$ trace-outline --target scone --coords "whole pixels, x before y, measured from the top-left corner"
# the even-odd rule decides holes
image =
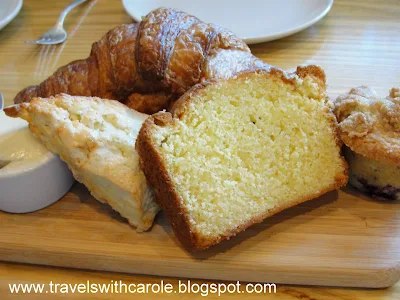
[[[334,105],[334,111],[339,123],[340,135],[345,145],[344,153],[349,165],[349,183],[357,189],[380,199],[400,200],[400,90],[394,88],[390,91],[390,95],[386,98],[381,98],[376,95],[375,91],[365,86],[361,86],[353,89],[347,94],[338,97]]]
[[[153,194],[139,165],[139,157],[134,148],[137,135],[141,126],[147,115],[132,110],[117,101],[107,100],[91,97],[79,97],[62,94],[55,97],[47,98],[34,98],[29,102],[5,109],[6,115],[23,118],[29,122],[29,127],[33,134],[41,140],[49,150],[59,155],[67,164],[77,181],[83,183],[97,200],[108,203],[115,210],[128,220],[130,224],[137,227],[137,231],[144,231],[150,228],[159,209],[153,199]]]
[[[158,113],[147,119],[141,129],[135,145],[141,158],[143,169],[150,184],[154,187],[156,200],[167,216],[168,220],[181,243],[190,251],[201,250],[227,239],[250,226],[284,209],[317,197],[329,191],[339,188],[347,183],[347,165],[340,153],[340,144],[337,134],[337,122],[326,103],[325,76],[322,70],[314,65],[297,69],[296,73],[289,76],[278,70],[244,73],[230,79],[196,86],[176,102],[171,111]]]

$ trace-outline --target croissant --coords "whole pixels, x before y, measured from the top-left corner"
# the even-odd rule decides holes
[[[14,100],[15,103],[27,102],[34,97],[48,97],[61,93],[84,96],[95,96],[103,98],[117,100],[138,111],[150,114],[169,107],[171,103],[194,85],[202,81],[221,78],[227,78],[239,72],[259,68],[268,68],[270,67],[252,55],[247,45],[239,38],[227,30],[212,24],[205,23],[195,17],[173,9],[161,8],[151,12],[139,23],[135,23],[122,25],[110,31],[100,40],[92,45],[90,56],[83,60],[74,61],[65,66],[61,67],[47,79],[38,85],[28,87],[18,93]]]

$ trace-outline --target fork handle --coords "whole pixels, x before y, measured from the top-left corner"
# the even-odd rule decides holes
[[[65,8],[60,15],[56,25],[62,27],[64,22],[65,18],[70,11],[77,6],[87,1],[88,0],[76,0]]]

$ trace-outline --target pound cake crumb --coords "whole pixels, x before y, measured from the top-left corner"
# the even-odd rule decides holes
[[[176,102],[171,112],[160,112],[147,119],[142,127],[136,142],[136,148],[141,158],[142,167],[150,184],[154,187],[156,201],[164,211],[176,235],[185,248],[191,251],[202,250],[234,235],[252,225],[284,209],[319,196],[329,191],[339,188],[347,183],[347,165],[340,153],[341,145],[337,136],[337,122],[327,104],[324,72],[316,66],[298,68],[296,74],[288,75],[277,69],[244,73],[230,79],[196,86]]]

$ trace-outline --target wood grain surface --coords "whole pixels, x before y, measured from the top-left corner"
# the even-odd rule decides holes
[[[378,288],[392,286],[400,277],[400,223],[399,202],[388,203],[374,201],[348,188],[327,194],[319,198],[296,206],[267,219],[263,223],[255,225],[231,239],[198,254],[191,254],[183,250],[163,216],[159,215],[151,231],[139,234],[122,218],[108,206],[100,203],[94,199],[83,185],[76,184],[64,198],[43,210],[24,215],[0,213],[0,258],[6,261],[119,272],[206,279],[312,285],[319,285]]]
[[[301,300],[391,300],[400,298],[400,286],[396,285],[390,288],[384,289],[364,289],[298,286],[290,285],[278,285],[275,294],[262,293],[260,294],[240,294],[236,293],[219,296],[214,294],[210,294],[206,297],[196,294],[134,294],[136,295],[124,294],[113,295],[107,294],[44,294],[39,295],[30,294],[28,298],[27,295],[10,295],[8,285],[10,282],[15,283],[41,283],[39,284],[47,283],[51,280],[58,283],[77,284],[84,283],[88,280],[98,284],[109,284],[111,280],[118,281],[120,280],[127,284],[135,284],[148,283],[157,284],[163,280],[177,287],[180,279],[141,275],[133,275],[117,273],[95,272],[91,271],[54,268],[38,266],[4,263],[0,265],[0,292],[2,299],[75,299],[80,300],[127,299],[182,299],[186,300],[199,299],[209,299],[214,300],[227,298],[232,300],[253,299]],[[192,280],[192,283],[202,284],[207,283],[221,283],[216,281]]]
[[[338,194],[332,193],[322,198],[292,209],[248,230],[239,237],[217,247],[209,257],[191,258],[197,265],[192,269],[186,262],[189,256],[177,246],[168,226],[159,217],[151,238],[137,235],[128,225],[107,207],[93,201],[78,184],[75,191],[67,198],[40,212],[24,215],[0,214],[0,259],[29,262],[34,258],[39,263],[88,268],[92,262],[104,269],[127,272],[139,272],[149,267],[149,263],[164,255],[163,266],[153,263],[154,273],[167,274],[167,268],[173,266],[181,272],[175,276],[217,277],[224,274],[212,272],[218,266],[228,266],[226,273],[241,273],[241,262],[255,267],[244,279],[257,281],[267,279],[274,272],[276,280],[304,284],[310,277],[318,280],[307,284],[323,284],[333,280],[341,284],[352,284],[351,279],[361,275],[357,285],[384,285],[395,281],[398,275],[395,271],[399,261],[399,237],[400,221],[396,203],[377,203],[346,189]],[[289,70],[298,65],[314,63],[322,66],[327,73],[329,94],[333,97],[361,84],[372,86],[382,95],[386,95],[391,87],[400,85],[400,42],[399,27],[400,4],[397,0],[385,1],[362,0],[358,1],[336,0],[330,13],[322,21],[302,32],[285,39],[251,46],[253,53],[267,62]],[[23,40],[32,39],[39,36],[55,22],[59,13],[70,0],[50,1],[26,0],[20,14],[0,33],[0,91],[5,96],[6,104],[11,104],[16,93],[27,85],[38,83],[54,72],[57,67],[88,55],[92,43],[113,27],[131,21],[119,1],[94,0],[76,9],[68,16],[66,24],[69,38],[64,44],[56,46],[36,46],[23,44]],[[0,295],[9,296],[7,282],[46,282],[53,280],[70,282],[86,280],[108,281],[114,278],[135,282],[153,282],[161,279],[154,277],[82,271],[2,263],[0,270]],[[397,299],[400,295],[400,284],[389,289],[373,290],[286,286],[278,285],[277,294],[268,297],[282,299]],[[289,259],[281,263],[286,269],[279,273],[273,268],[261,268],[256,259],[263,264],[277,260],[277,256],[260,257],[260,253],[269,254],[274,252]],[[300,276],[295,275],[306,265],[312,265],[313,271]],[[148,260],[136,262],[132,257],[144,252]],[[198,270],[197,266],[204,262],[209,270]],[[152,239],[154,248],[142,243],[147,239]],[[116,261],[120,258],[127,259],[128,265]],[[254,295],[231,295],[241,299]],[[83,299],[85,295],[74,294],[69,296]],[[51,295],[51,300],[58,296],[64,299],[65,295]],[[358,265],[356,272],[346,272]],[[317,276],[323,269],[330,272]],[[90,299],[102,298],[91,294]],[[151,300],[155,295],[147,295]],[[175,249],[172,253],[166,249]]]

